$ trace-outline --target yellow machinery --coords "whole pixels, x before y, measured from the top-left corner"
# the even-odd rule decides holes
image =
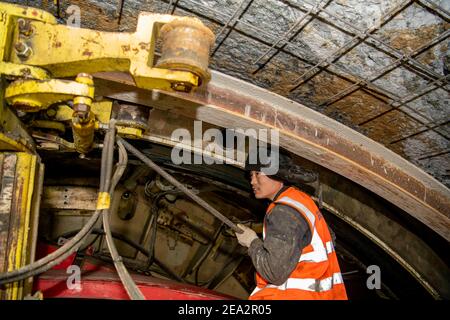
[[[0,166],[2,181],[0,197],[0,273],[16,269],[33,261],[35,248],[40,194],[42,188],[44,167],[37,152],[35,139],[39,139],[41,148],[70,150],[84,155],[96,146],[93,134],[109,122],[113,107],[112,101],[95,101],[95,82],[91,74],[98,72],[115,71],[128,72],[133,78],[137,87],[149,89],[173,90],[187,92],[207,83],[211,77],[208,68],[210,51],[215,35],[197,19],[160,14],[140,13],[135,33],[123,33],[105,32],[59,25],[52,15],[42,10],[0,2]],[[21,299],[30,292],[30,280],[10,284],[0,291],[0,298]],[[139,138],[143,131],[142,127],[126,121],[117,125],[118,133],[124,136]],[[27,128],[20,119],[28,114],[45,114],[44,118],[38,118],[29,123]],[[161,57],[154,66],[155,44],[159,38],[162,42]],[[71,126],[73,142],[58,136],[65,132],[66,126]],[[34,131],[29,128],[39,128],[47,130],[51,134]]]

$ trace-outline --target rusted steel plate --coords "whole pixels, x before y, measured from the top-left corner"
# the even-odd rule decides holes
[[[130,102],[138,103],[178,113],[223,127],[242,128],[276,128],[280,130],[280,145],[290,151],[327,168],[363,186],[394,204],[422,222],[446,239],[450,242],[450,190],[431,176],[387,148],[338,122],[298,103],[232,77],[213,71],[211,81],[207,87],[190,94],[181,93],[151,92],[135,88],[131,77],[120,73],[108,73],[96,74],[98,90],[98,94]]]
[[[97,189],[93,188],[80,187],[76,186],[47,186],[44,190],[42,203],[41,208],[62,209],[94,210],[96,209],[97,197]]]

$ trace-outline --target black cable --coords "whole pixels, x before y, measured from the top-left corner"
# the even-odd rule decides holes
[[[80,252],[84,252],[86,250],[91,246],[99,239],[101,235],[96,235],[92,241],[88,244],[84,246],[85,247],[79,249]],[[93,232],[94,231],[91,231],[91,235]]]

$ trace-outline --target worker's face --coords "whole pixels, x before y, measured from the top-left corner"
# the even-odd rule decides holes
[[[273,198],[283,185],[280,181],[274,180],[267,176],[263,173],[258,171],[251,171],[251,182],[252,188],[256,198],[259,199],[267,198],[272,200]]]

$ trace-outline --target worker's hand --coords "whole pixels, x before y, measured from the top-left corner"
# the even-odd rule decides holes
[[[238,241],[242,246],[249,247],[253,240],[257,239],[258,237],[255,231],[252,230],[252,229],[245,226],[241,224],[237,224],[237,226],[243,230],[245,231],[242,233],[236,233],[236,236]]]

